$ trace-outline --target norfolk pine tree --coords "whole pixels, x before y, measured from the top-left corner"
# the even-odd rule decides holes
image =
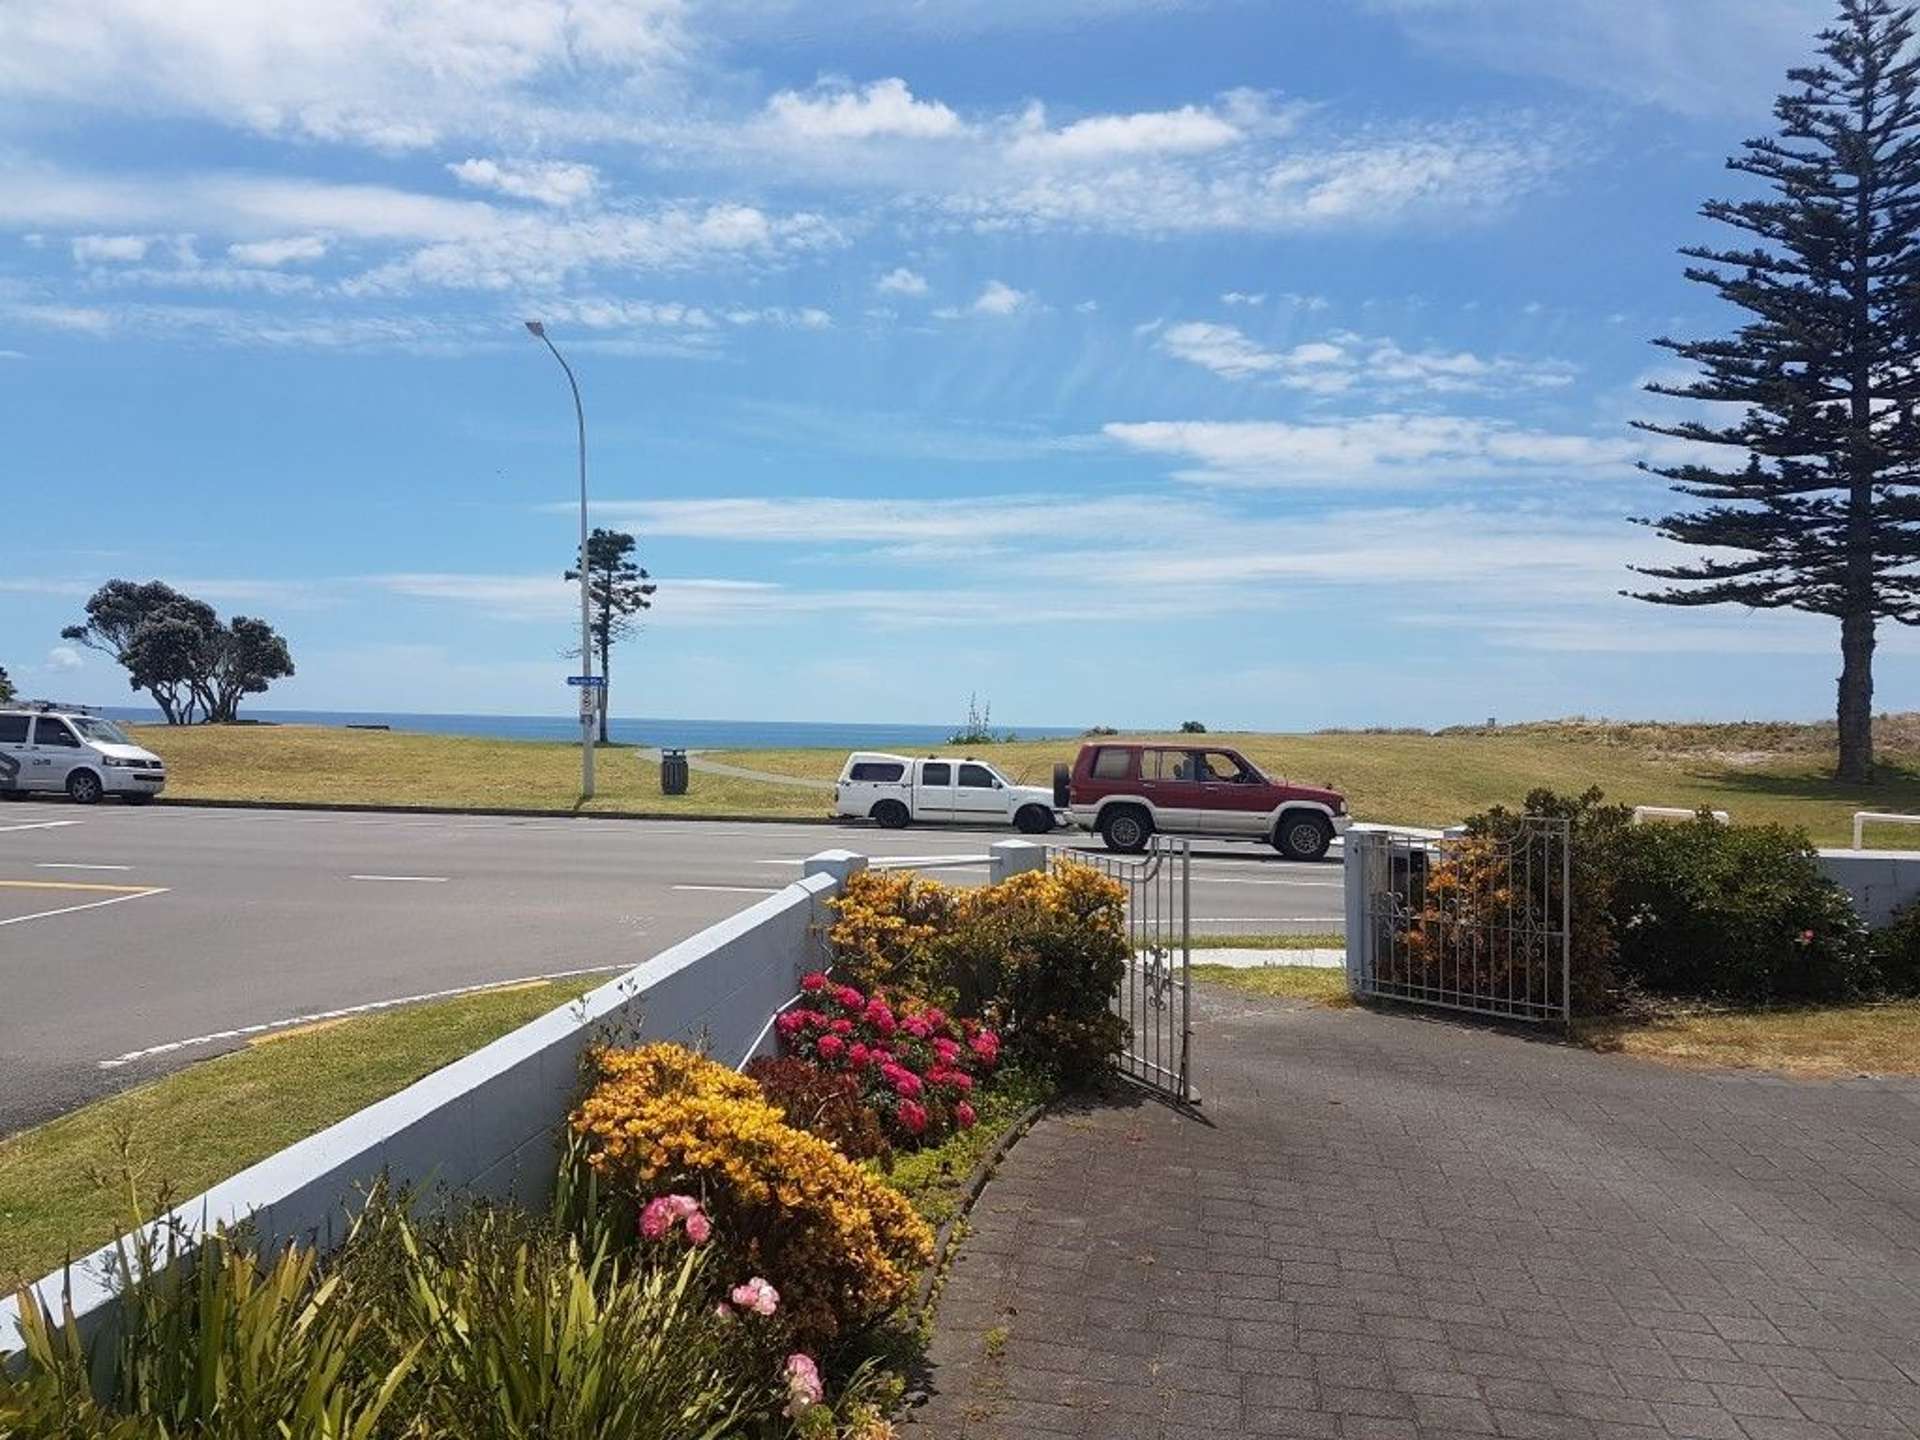
[[[599,675],[608,678],[611,646],[632,633],[636,614],[650,608],[657,586],[646,571],[631,558],[638,542],[630,533],[594,528],[589,538],[587,553],[590,616],[589,631],[600,662]],[[597,695],[598,743],[608,743],[610,684]],[[578,581],[578,569],[565,571],[565,580]]]
[[[1752,249],[1685,248],[1687,275],[1751,315],[1729,339],[1654,342],[1695,365],[1700,377],[1684,384],[1650,384],[1654,394],[1746,406],[1736,424],[1636,422],[1645,431],[1745,452],[1743,463],[1643,465],[1704,507],[1655,520],[1634,517],[1668,539],[1720,553],[1678,565],[1634,567],[1639,573],[1677,584],[1634,597],[1669,605],[1736,604],[1830,615],[1840,620],[1842,664],[1837,701],[1840,779],[1860,782],[1872,778],[1872,665],[1878,621],[1920,624],[1920,619],[1920,244],[1920,58],[1912,50],[1914,9],[1881,0],[1841,0],[1838,22],[1819,36],[1824,61],[1787,73],[1796,89],[1775,101],[1780,136],[1747,141],[1728,167],[1766,181],[1770,194],[1752,200],[1706,202],[1701,214],[1757,237]]]

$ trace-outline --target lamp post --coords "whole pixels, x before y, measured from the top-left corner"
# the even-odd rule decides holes
[[[582,676],[590,680],[593,676],[589,588],[589,539],[587,510],[586,449],[584,412],[577,383],[570,367],[547,335],[542,322],[528,319],[525,323],[528,331],[545,344],[565,373],[573,396],[578,427],[580,506],[579,556]],[[591,800],[595,791],[593,720],[597,700],[590,685],[583,688],[581,697],[582,797]]]

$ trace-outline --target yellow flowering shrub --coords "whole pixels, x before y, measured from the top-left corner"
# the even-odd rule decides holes
[[[954,890],[906,871],[865,870],[854,873],[828,903],[836,918],[826,935],[838,978],[864,990],[904,989],[935,1003],[951,1004],[954,996],[943,992],[940,977],[930,972],[929,944],[948,927],[955,900]]]
[[[905,1299],[916,1271],[931,1261],[933,1235],[904,1197],[840,1154],[830,1143],[788,1126],[753,1081],[677,1045],[657,1044],[630,1050],[604,1050],[595,1057],[595,1083],[571,1119],[594,1170],[641,1201],[667,1191],[696,1195],[712,1219],[718,1237],[746,1273],[763,1275],[779,1290],[781,1314],[801,1343],[820,1343],[877,1318]]]

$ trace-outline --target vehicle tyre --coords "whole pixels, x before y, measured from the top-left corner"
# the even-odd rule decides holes
[[[130,792],[120,797],[125,804],[136,806],[148,804],[155,798],[151,793],[143,792]]]
[[[86,805],[98,803],[105,792],[99,776],[90,770],[81,769],[70,773],[66,783],[66,792],[75,803]]]
[[[1149,816],[1137,807],[1127,806],[1107,811],[1100,819],[1099,830],[1108,849],[1123,853],[1137,854],[1146,850],[1153,834],[1153,825]]]
[[[1333,828],[1325,816],[1309,811],[1293,811],[1282,814],[1271,840],[1275,848],[1287,859],[1301,861],[1317,861],[1325,856],[1333,837]]]
[[[882,829],[903,829],[909,824],[911,817],[907,805],[897,800],[888,799],[875,804],[870,816]]]
[[[1037,805],[1029,805],[1019,809],[1014,818],[1015,828],[1022,834],[1036,835],[1048,833],[1053,827],[1053,817],[1044,807]]]

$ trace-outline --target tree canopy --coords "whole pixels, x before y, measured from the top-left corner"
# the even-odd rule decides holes
[[[273,680],[293,675],[294,667],[288,644],[266,621],[240,615],[223,624],[212,607],[159,581],[139,582],[115,579],[100,587],[86,604],[86,623],[63,628],[62,637],[107,654],[126,669],[130,688],[149,692],[169,724],[234,721],[242,696],[263,693]]]
[[[589,629],[600,664],[600,676],[609,677],[612,647],[635,631],[639,614],[650,608],[657,586],[633,557],[638,546],[635,535],[597,527],[590,534],[587,548]],[[604,744],[608,739],[610,684],[601,688],[597,697],[599,741]],[[577,567],[566,570],[563,578],[576,582],[581,575]]]

